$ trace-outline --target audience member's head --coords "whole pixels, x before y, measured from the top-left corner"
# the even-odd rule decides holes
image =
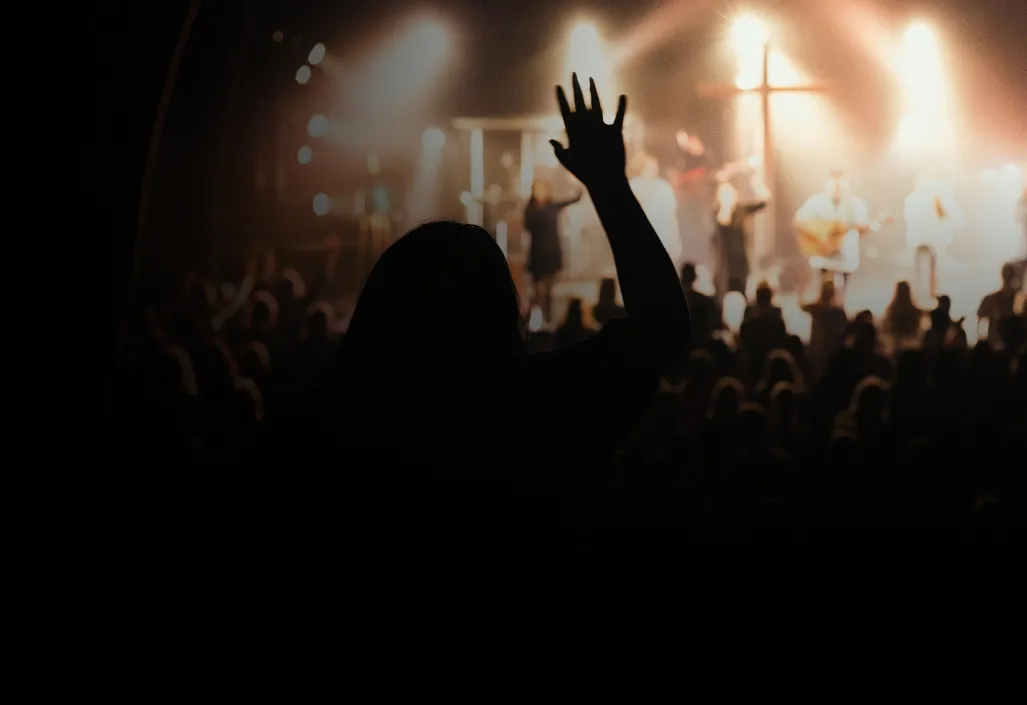
[[[756,302],[759,307],[764,308],[769,307],[772,303],[774,291],[767,281],[761,281],[756,288]]]
[[[480,227],[450,222],[434,222],[417,227],[386,250],[375,265],[361,293],[343,343],[343,366],[366,379],[375,375],[367,370],[414,380],[467,380],[486,371],[500,369],[526,351],[518,296],[505,257],[489,233]]]
[[[617,282],[614,278],[606,277],[601,280],[599,289],[598,304],[601,307],[611,307],[616,305]]]
[[[580,298],[572,298],[569,303],[567,312],[564,321],[563,326],[567,328],[579,329],[584,328],[584,318],[583,303]]]
[[[686,289],[692,289],[697,279],[697,270],[695,264],[691,262],[687,262],[683,264],[681,272],[681,282]]]
[[[270,293],[265,291],[259,291],[253,297],[250,308],[250,328],[257,331],[266,331],[273,330],[277,324],[278,312],[278,303],[274,296]]]
[[[833,305],[835,301],[835,286],[833,282],[828,280],[821,284],[819,295],[819,302],[824,305]]]
[[[900,307],[907,308],[913,306],[912,291],[911,287],[908,281],[905,280],[897,282],[891,304],[892,307]]]

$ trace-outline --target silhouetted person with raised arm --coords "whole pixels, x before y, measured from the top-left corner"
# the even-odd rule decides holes
[[[560,213],[565,208],[581,200],[581,194],[572,199],[555,202],[552,198],[552,185],[548,180],[536,179],[532,185],[531,197],[525,209],[524,225],[531,235],[528,262],[528,269],[532,278],[535,303],[541,308],[543,317],[548,324],[552,321],[552,287],[555,279],[563,267],[563,252],[560,239],[559,222]]]
[[[614,253],[627,316],[610,322],[594,338],[550,353],[527,355],[517,295],[504,255],[488,233],[476,226],[442,222],[419,226],[386,250],[372,271],[358,301],[340,355],[335,380],[316,389],[304,407],[268,426],[270,440],[261,457],[282,475],[264,479],[274,503],[260,517],[279,517],[269,528],[278,559],[295,558],[307,549],[334,570],[400,572],[509,571],[557,571],[567,569],[561,526],[568,524],[568,508],[603,479],[605,464],[654,398],[660,378],[690,339],[689,312],[669,256],[627,184],[622,127],[627,101],[621,96],[614,124],[605,124],[594,83],[589,108],[575,76],[573,111],[560,88],[557,92],[569,145],[553,144],[558,159],[590,192]],[[314,475],[303,477],[307,464],[315,468]]]

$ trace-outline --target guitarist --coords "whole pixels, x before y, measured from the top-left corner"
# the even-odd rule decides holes
[[[824,191],[809,198],[795,215],[794,222],[800,241],[800,246],[808,257],[809,266],[822,274],[823,279],[834,281],[838,289],[837,279],[841,278],[841,287],[844,291],[850,276],[860,267],[860,235],[870,228],[869,212],[863,200],[851,193],[848,180],[842,171],[836,171],[831,174]],[[824,224],[829,225],[825,233]]]

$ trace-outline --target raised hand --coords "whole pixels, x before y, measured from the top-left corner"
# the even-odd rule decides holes
[[[568,142],[566,148],[556,140],[550,140],[558,161],[572,174],[588,188],[611,180],[625,177],[626,161],[623,133],[623,123],[626,110],[626,96],[620,95],[616,116],[612,124],[605,124],[600,100],[594,81],[589,79],[591,106],[587,106],[577,75],[572,74],[572,85],[574,96],[574,111],[571,110],[562,87],[556,87],[557,99],[565,126]]]

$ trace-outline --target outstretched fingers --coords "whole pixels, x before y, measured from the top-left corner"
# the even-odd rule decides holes
[[[627,100],[626,95],[621,95],[619,98],[616,116],[613,124],[617,129],[619,131],[623,129],[623,124],[626,112]]]
[[[590,90],[591,110],[595,114],[601,118],[603,114],[601,103],[594,79],[590,78],[589,81]]]
[[[575,111],[582,113],[587,112],[587,107],[585,101],[583,92],[578,78],[575,72],[572,76],[572,88],[574,96],[575,107]]]
[[[571,112],[563,87],[558,85],[556,88],[556,95],[562,118],[566,126],[566,124],[571,120]]]

